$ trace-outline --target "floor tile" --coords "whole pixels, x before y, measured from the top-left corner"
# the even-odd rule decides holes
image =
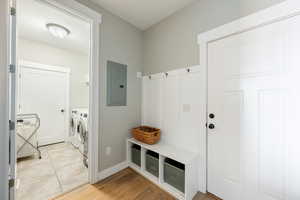
[[[59,143],[50,145],[47,146],[48,150],[49,151],[53,150],[68,149],[73,148],[72,144],[68,143]]]
[[[19,187],[16,192],[17,200],[47,200],[58,195],[82,185],[88,182],[88,169],[83,165],[82,156],[78,150],[68,143],[62,143],[43,147],[40,148],[42,154],[42,159],[39,160],[37,156],[25,159],[21,159],[17,164],[17,179],[19,182]]]
[[[23,168],[27,168],[26,169],[39,164],[44,163],[50,162],[48,152],[45,150],[43,150],[41,151],[42,159],[40,159],[39,160],[38,155],[36,155],[31,157],[19,159],[17,163],[18,167],[18,170],[22,170]]]
[[[49,156],[53,165],[55,166],[53,167],[57,170],[66,166],[82,161],[82,155],[75,149],[63,149],[65,150],[59,149],[61,150],[53,151],[49,151]]]
[[[62,192],[62,190],[60,186],[56,177],[54,176],[45,176],[41,179],[36,181],[32,181],[20,182],[21,187],[17,190],[17,199],[22,200],[40,200],[47,199]]]
[[[57,175],[63,189],[63,191],[67,191],[71,189],[80,185],[86,184],[88,181],[88,171],[86,167],[84,166],[82,162],[77,162],[79,163],[74,163],[73,165],[69,165],[57,170]]]
[[[38,176],[42,176],[52,174],[56,173],[55,172],[51,164],[50,160],[46,161],[40,162],[37,162],[31,163],[26,166],[24,166],[17,172],[19,172],[19,176],[34,177]]]

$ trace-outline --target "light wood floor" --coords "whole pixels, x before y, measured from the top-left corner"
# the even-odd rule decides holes
[[[53,199],[54,200],[175,200],[175,198],[170,195],[131,169],[128,168],[94,185],[87,184],[66,194],[60,196]],[[205,195],[199,193],[193,200],[220,200],[210,195]]]

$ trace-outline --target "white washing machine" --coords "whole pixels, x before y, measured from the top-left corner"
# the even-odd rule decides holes
[[[88,115],[88,110],[81,110],[80,114],[79,127],[79,133],[83,146],[82,152],[83,156],[83,162],[86,167],[88,167]]]
[[[79,114],[77,109],[72,109],[71,113],[70,126],[70,137],[72,137],[76,135],[77,131],[77,127],[79,119]]]
[[[80,126],[81,118],[83,114],[81,113],[86,113],[88,109],[86,108],[75,108],[77,109],[72,109],[71,114],[70,131],[70,141],[73,145],[74,147],[78,148],[81,153],[83,154],[83,140],[80,134]]]

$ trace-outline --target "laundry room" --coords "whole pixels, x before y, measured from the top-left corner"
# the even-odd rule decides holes
[[[77,16],[72,15],[47,4],[32,0],[21,0],[19,6],[21,11],[18,16],[18,35],[17,39],[18,61],[18,86],[16,151],[17,155],[16,196],[17,200],[47,199],[75,188],[88,182],[88,129],[89,91],[89,72],[90,24]]]

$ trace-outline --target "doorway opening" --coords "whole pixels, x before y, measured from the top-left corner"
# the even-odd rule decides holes
[[[16,162],[12,164],[11,171],[16,171],[14,189],[10,196],[17,200],[49,199],[87,183],[94,183],[97,179],[98,163],[97,159],[98,151],[98,127],[96,123],[98,119],[98,91],[98,56],[98,48],[99,20],[89,16],[81,15],[80,8],[87,12],[91,11],[82,9],[83,6],[67,0],[60,4],[55,1],[47,0],[38,1],[34,0],[16,0],[18,10],[17,19],[16,49],[17,55],[16,60],[17,66],[15,83],[16,87],[16,131],[14,143],[12,147],[16,157]],[[71,3],[73,8],[68,8]],[[75,6],[78,9],[72,10]]]

